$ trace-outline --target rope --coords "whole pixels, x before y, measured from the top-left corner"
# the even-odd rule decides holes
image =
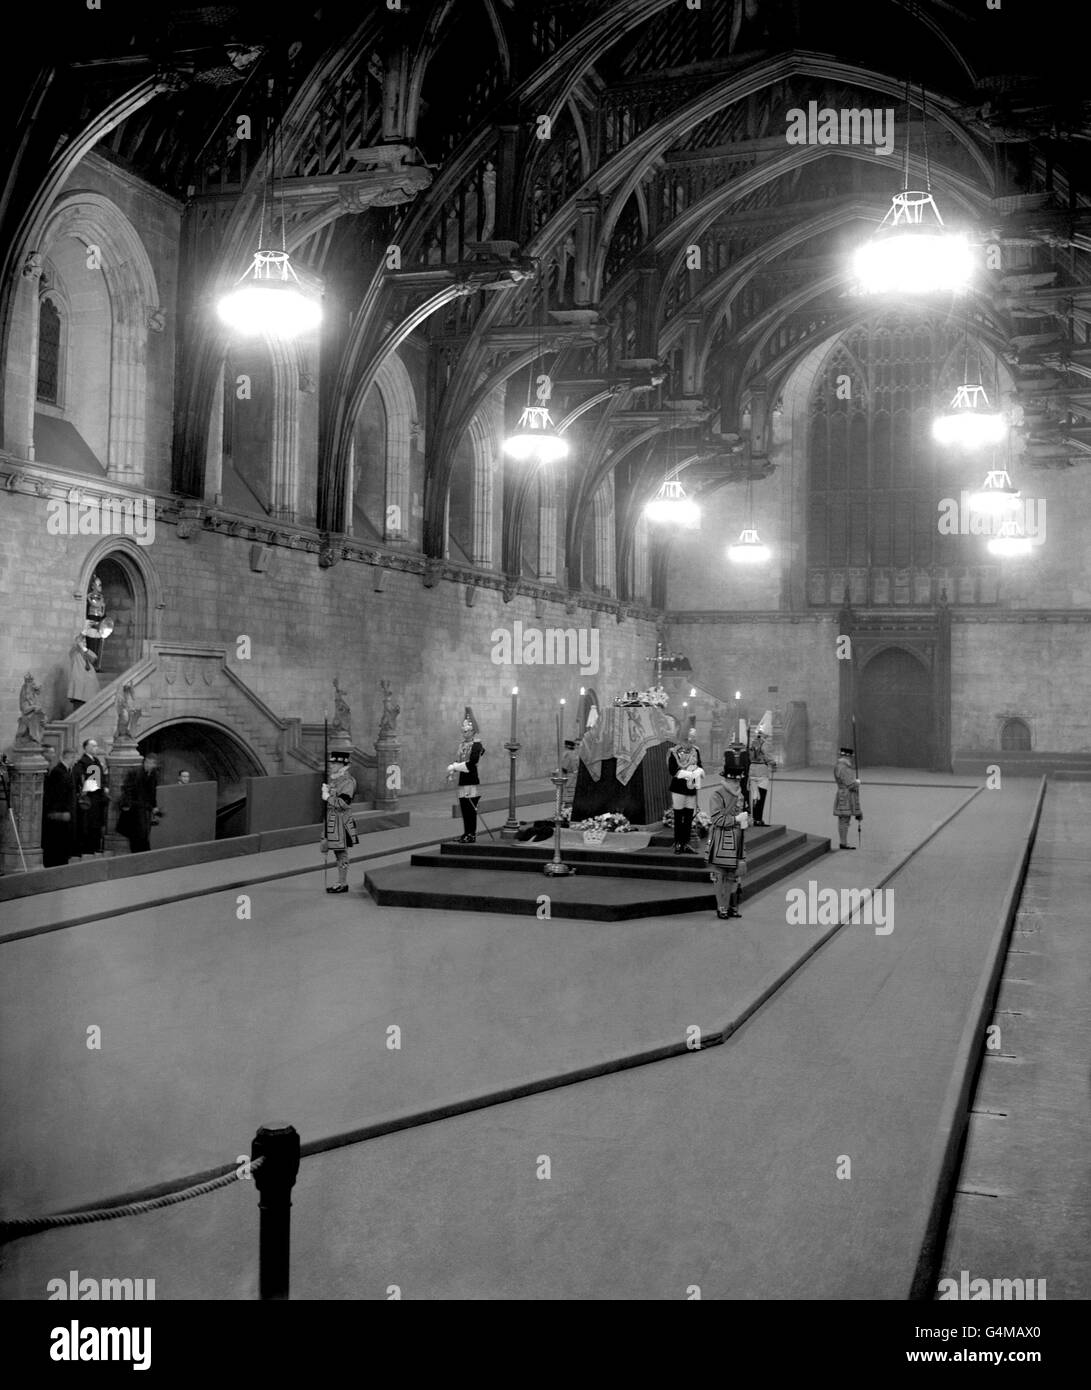
[[[54,1229],[106,1221],[128,1216],[144,1214],[213,1192],[241,1179],[236,1169],[230,1172],[183,1190],[151,1199],[109,1207],[29,1218],[16,1218],[0,1221],[0,1243]],[[264,1158],[260,1157],[251,1161],[248,1172],[252,1175],[264,1162]]]

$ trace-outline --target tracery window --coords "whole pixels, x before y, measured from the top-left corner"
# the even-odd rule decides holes
[[[966,485],[965,471],[939,453],[930,435],[936,406],[951,395],[964,359],[964,328],[933,317],[892,314],[873,319],[852,330],[834,347],[819,372],[811,394],[808,442],[809,474],[807,584],[810,604],[839,605],[848,584],[853,602],[874,606],[901,604],[931,605],[948,582],[949,568],[974,560],[960,547],[961,537],[939,534],[939,501]],[[988,597],[978,584],[976,597]]]
[[[38,400],[57,406],[61,404],[61,378],[62,322],[60,310],[51,297],[46,296],[41,299],[39,307],[39,330],[36,395]]]

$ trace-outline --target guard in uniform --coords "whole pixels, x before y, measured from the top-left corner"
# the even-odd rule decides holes
[[[463,843],[474,843],[476,839],[477,809],[480,798],[478,764],[485,751],[478,736],[479,730],[470,708],[466,705],[461,727],[462,739],[455,760],[448,768],[448,780],[457,773],[459,805],[465,833],[457,839]]]
[[[769,791],[772,771],[775,765],[769,757],[765,747],[765,733],[759,728],[754,734],[750,753],[749,779],[751,796],[753,803],[753,824],[760,827],[765,825],[763,816],[766,799]]]
[[[674,855],[695,853],[689,843],[697,805],[697,794],[703,774],[703,768],[700,751],[696,743],[696,731],[691,727],[684,741],[669,748],[667,761],[674,822]]]
[[[833,775],[837,786],[833,811],[838,820],[839,850],[852,850],[857,847],[847,844],[850,819],[854,817],[858,822],[862,822],[859,789],[860,784],[856,774],[853,762],[854,750],[849,747],[841,747]]]
[[[716,886],[717,914],[719,919],[740,918],[741,880],[746,871],[742,833],[750,824],[739,777],[728,765],[725,757],[722,785],[714,791],[709,812],[712,824],[709,835],[708,860],[712,878]]]
[[[324,836],[319,847],[323,853],[333,850],[337,866],[338,880],[336,885],[327,887],[327,893],[339,894],[348,892],[348,849],[359,842],[350,810],[356,791],[356,783],[350,772],[350,753],[344,750],[334,750],[329,753],[327,773],[328,781],[322,788],[322,797],[326,805]]]

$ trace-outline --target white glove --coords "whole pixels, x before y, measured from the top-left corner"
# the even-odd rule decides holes
[[[738,827],[744,829],[750,827],[750,817],[746,812],[738,814],[735,819]]]
[[[321,789],[321,793],[323,801],[328,801],[330,793],[328,784],[323,783]]]
[[[468,764],[464,762],[460,762],[452,765],[454,771],[461,773],[469,773],[469,768]]]

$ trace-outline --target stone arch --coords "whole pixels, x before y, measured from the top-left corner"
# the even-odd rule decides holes
[[[104,195],[86,190],[74,190],[59,197],[44,222],[38,249],[31,258],[40,268],[51,247],[63,238],[73,238],[99,250],[99,263],[110,306],[110,344],[109,425],[106,461],[108,476],[138,487],[144,479],[146,389],[145,361],[149,314],[159,308],[159,294],[154,272],[140,236],[119,208]],[[29,386],[25,388],[21,431],[16,427],[14,444],[22,433],[29,445],[32,440],[38,342],[37,293],[21,300],[20,313],[32,309],[29,330]]]
[[[86,599],[92,577],[103,563],[109,562],[120,570],[128,584],[132,595],[132,661],[138,660],[145,642],[159,639],[164,600],[161,582],[144,549],[127,537],[114,535],[100,539],[84,558],[74,594],[73,635],[84,625]]]

